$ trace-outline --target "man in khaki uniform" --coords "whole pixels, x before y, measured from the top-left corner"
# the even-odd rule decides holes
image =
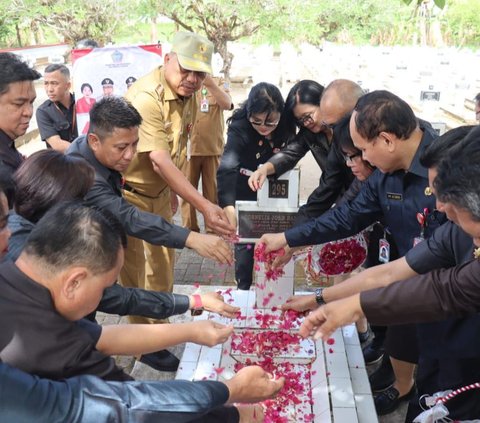
[[[172,43],[172,51],[165,56],[163,65],[135,82],[127,92],[126,97],[139,112],[143,119],[139,129],[139,141],[136,154],[125,174],[125,199],[142,210],[154,213],[171,220],[172,216],[172,208],[171,197],[176,199],[176,195],[171,195],[171,190],[190,203],[203,214],[207,224],[220,234],[231,235],[235,231],[221,209],[204,198],[188,181],[180,170],[185,159],[187,141],[190,135],[197,107],[194,93],[199,89],[207,74],[211,72],[211,60],[213,45],[204,37],[188,32],[177,32]],[[139,239],[130,237],[125,257],[125,264],[121,273],[121,281],[124,286],[139,287],[147,289],[171,292],[173,287],[174,251],[164,247],[151,245]],[[129,320],[135,323],[144,323],[150,321],[136,317]]]
[[[206,76],[201,89],[196,93],[198,108],[191,135],[191,142],[187,144],[187,156],[182,171],[193,186],[198,189],[200,177],[202,178],[202,195],[212,203],[217,204],[217,193],[216,174],[224,147],[224,120],[223,111],[232,109],[233,104],[230,95],[224,86],[225,82],[223,78]],[[197,232],[200,231],[196,215],[196,210],[187,201],[182,201],[182,216],[183,226]],[[206,227],[208,233],[212,228]]]

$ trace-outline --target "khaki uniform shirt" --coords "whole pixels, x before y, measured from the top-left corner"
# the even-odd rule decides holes
[[[180,169],[186,156],[186,150],[187,140],[195,117],[197,106],[196,96],[181,98],[173,91],[165,80],[163,67],[160,67],[136,81],[127,92],[126,97],[138,111],[143,119],[139,129],[139,141],[136,154],[124,175],[126,182],[138,192],[143,195],[155,198],[167,187],[167,183],[154,171],[149,155],[151,151],[165,150],[170,152],[173,163]]]
[[[224,123],[223,110],[219,107],[215,98],[207,91],[206,98],[208,102],[208,112],[202,112],[200,105],[204,96],[201,92],[206,88],[203,86],[196,94],[198,106],[196,117],[192,130],[191,143],[191,156],[218,156],[222,155],[224,147]],[[217,85],[223,88],[224,78],[213,78]]]

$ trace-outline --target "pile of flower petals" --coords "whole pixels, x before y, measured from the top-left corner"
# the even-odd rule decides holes
[[[260,267],[258,263],[265,263],[265,279],[275,281],[284,274],[284,270],[280,268],[276,269],[272,268],[273,263],[276,257],[280,257],[285,254],[285,250],[282,248],[278,250],[266,253],[266,245],[263,243],[261,243],[254,249],[255,271],[260,271]]]
[[[282,331],[261,330],[259,331],[246,330],[232,334],[232,353],[239,353],[247,355],[267,356],[280,355],[290,352],[297,352],[301,349],[299,345],[302,339],[300,335]]]
[[[259,311],[255,311],[253,318],[255,319],[255,327],[258,327],[264,329],[275,327],[286,330],[297,329],[299,328],[305,315],[305,313],[298,312],[294,310],[287,310],[280,313],[277,307],[272,307],[271,312],[273,313],[269,313],[265,310]]]
[[[319,256],[318,263],[325,275],[338,275],[351,272],[362,264],[366,258],[366,250],[356,239],[347,239],[342,241],[326,243],[320,251]]]
[[[235,371],[237,372],[246,365],[257,365],[263,368],[267,372],[276,376],[276,378],[285,377],[285,384],[283,388],[275,399],[263,401],[265,414],[264,423],[287,423],[291,421],[286,414],[286,410],[294,405],[299,406],[301,402],[300,398],[307,392],[308,399],[307,404],[310,410],[313,403],[309,380],[305,381],[305,374],[300,371],[298,367],[289,362],[275,363],[271,357],[266,357],[257,361],[247,359],[245,364],[239,363],[235,363]],[[310,413],[304,415],[299,420],[300,416],[296,416],[296,422],[300,422],[309,423],[313,422],[314,415]],[[308,370],[307,379],[310,373]]]

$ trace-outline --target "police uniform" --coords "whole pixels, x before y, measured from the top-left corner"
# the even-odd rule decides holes
[[[104,88],[102,87],[112,87],[112,93],[108,94],[103,93],[98,99],[100,99],[107,96],[112,96],[114,95],[113,91],[114,83],[112,79],[110,78],[105,78],[101,81],[102,89]]]
[[[138,111],[143,119],[139,129],[139,141],[136,154],[124,175],[126,183],[125,199],[142,210],[157,214],[170,221],[172,217],[169,186],[154,170],[149,155],[152,151],[165,150],[169,152],[175,166],[181,169],[186,156],[186,145],[195,115],[196,107],[195,95],[189,98],[181,98],[171,89],[165,79],[163,67],[159,67],[135,82],[125,96]],[[121,272],[121,281],[124,286],[137,287],[148,289],[171,292],[173,284],[174,250],[145,242],[137,238],[129,237],[124,266]],[[134,317],[129,319],[135,323],[145,323],[144,319]]]
[[[259,165],[263,164],[282,148],[286,144],[286,140],[282,138],[282,131],[273,131],[271,141],[259,134],[247,119],[239,119],[231,122],[228,128],[227,141],[217,174],[219,207],[235,206],[235,201],[256,201],[257,193],[252,191],[248,185],[249,174],[257,169]],[[253,244],[235,244],[235,276],[239,289],[249,289],[252,282],[253,260]],[[279,133],[276,137],[275,132]]]
[[[36,119],[41,138],[44,141],[53,136],[58,135],[62,140],[71,142],[78,137],[78,132],[75,113],[75,99],[72,93],[70,96],[70,107],[66,108],[61,102],[52,102],[51,100],[47,100],[39,106],[36,112]],[[47,143],[47,147],[51,149],[51,146]]]
[[[137,79],[135,77],[131,76],[127,78],[125,82],[127,87],[127,90]]]
[[[193,186],[197,189],[200,178],[202,178],[202,193],[205,198],[214,204],[217,204],[217,189],[216,174],[224,147],[224,120],[223,111],[218,105],[214,96],[204,87],[196,93],[197,101],[199,106],[191,133],[190,142],[187,148],[187,159],[184,164],[182,171]],[[196,215],[196,210],[187,201],[182,201],[181,209],[183,226],[195,231],[199,232],[199,228]],[[222,78],[213,78],[219,87],[223,87],[224,81]],[[202,101],[206,101],[208,106],[207,110],[202,109]],[[208,227],[206,232],[211,232]]]

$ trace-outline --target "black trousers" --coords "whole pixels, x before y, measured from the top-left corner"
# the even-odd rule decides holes
[[[410,401],[405,421],[406,423],[410,423],[424,410],[419,406],[420,397],[426,394],[430,395],[440,391],[453,390],[476,382],[480,382],[480,357],[476,358],[460,359],[456,358],[436,360],[437,359],[426,359],[421,357],[418,364],[416,380],[418,391],[418,396]],[[476,389],[463,393],[446,402],[446,406],[450,413],[448,417],[454,420],[467,420],[480,419],[480,389]]]
[[[235,244],[234,250],[235,262],[235,278],[239,289],[244,290],[249,290],[252,283],[253,276],[254,256],[254,244]]]
[[[232,406],[223,406],[212,410],[203,416],[193,420],[187,420],[193,423],[238,423],[240,419],[239,413],[236,407]]]
[[[398,360],[416,364],[419,358],[417,334],[416,331],[416,325],[412,324],[406,325],[396,325],[388,326],[386,335],[385,348],[386,352],[392,357]]]

